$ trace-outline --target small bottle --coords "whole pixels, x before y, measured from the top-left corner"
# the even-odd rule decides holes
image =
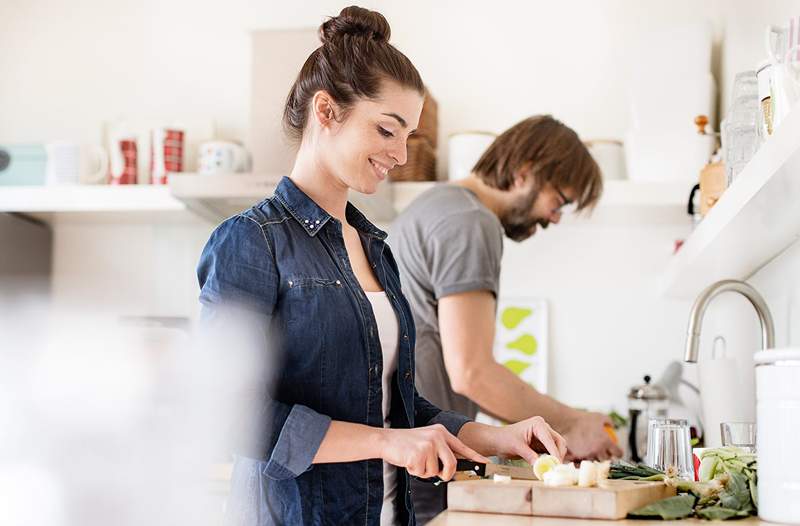
[[[769,62],[762,63],[757,71],[757,75],[759,107],[759,131],[763,141],[773,133],[773,104],[771,90],[772,64]]]
[[[724,192],[728,185],[728,179],[726,173],[724,164],[721,160],[721,155],[720,148],[717,148],[709,161],[700,172],[699,181],[700,202],[699,213],[703,218],[719,199]],[[709,119],[704,115],[700,115],[695,118],[695,123],[698,128],[698,133],[702,135],[708,135],[706,128]],[[695,208],[695,212],[699,211]]]

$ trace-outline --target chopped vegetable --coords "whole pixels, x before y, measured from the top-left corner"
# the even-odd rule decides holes
[[[597,472],[597,480],[598,482],[609,478],[610,465],[610,461],[601,462],[595,463]]]
[[[539,457],[535,462],[533,466],[533,470],[535,475],[538,479],[543,481],[545,479],[543,477],[545,473],[549,471],[554,467],[560,464],[557,458],[551,455],[545,454]]]
[[[544,485],[552,487],[568,487],[574,485],[573,480],[571,475],[562,471],[550,470],[544,474]]]
[[[595,463],[592,461],[585,460],[581,462],[578,475],[578,486],[583,487],[591,487],[597,485],[597,469]]]

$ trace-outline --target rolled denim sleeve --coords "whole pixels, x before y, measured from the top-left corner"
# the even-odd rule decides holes
[[[452,435],[457,436],[464,424],[472,421],[471,419],[459,413],[451,411],[443,411],[418,394],[415,387],[414,395],[415,427],[422,427],[437,424],[443,425]]]
[[[251,389],[236,430],[249,436],[236,438],[234,447],[238,453],[267,462],[264,474],[274,479],[294,478],[311,469],[313,459],[331,423],[331,418],[302,405],[284,403],[272,398],[270,391],[270,375],[279,362],[270,338],[270,328],[277,298],[278,276],[269,242],[261,226],[248,217],[236,216],[222,223],[212,234],[201,256],[197,271],[200,289],[200,329],[208,338],[205,346],[211,346],[214,353],[222,352],[246,356],[271,363],[257,367],[266,376],[247,379],[233,377],[231,383],[243,383],[242,390]],[[267,392],[255,392],[254,385]]]
[[[279,436],[266,467],[266,475],[277,480],[295,477],[308,470],[331,423],[331,419],[304,406],[295,403],[291,409],[281,428]]]

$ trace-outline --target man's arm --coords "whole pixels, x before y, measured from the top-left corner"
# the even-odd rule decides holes
[[[485,411],[512,424],[533,416],[541,416],[557,431],[565,435],[572,456],[580,458],[606,458],[610,456],[621,456],[621,451],[613,444],[603,428],[603,424],[608,420],[601,415],[576,410],[546,395],[540,393],[505,367],[495,361],[492,350],[495,333],[496,300],[489,291],[472,291],[441,297],[438,306],[439,325],[445,366],[453,388],[456,392],[474,401]]]

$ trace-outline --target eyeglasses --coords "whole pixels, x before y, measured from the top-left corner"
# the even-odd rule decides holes
[[[562,192],[560,188],[554,187],[560,198],[561,203],[558,207],[554,209],[554,212],[562,213],[570,213],[574,211],[576,207],[574,201],[566,197],[566,195]]]

